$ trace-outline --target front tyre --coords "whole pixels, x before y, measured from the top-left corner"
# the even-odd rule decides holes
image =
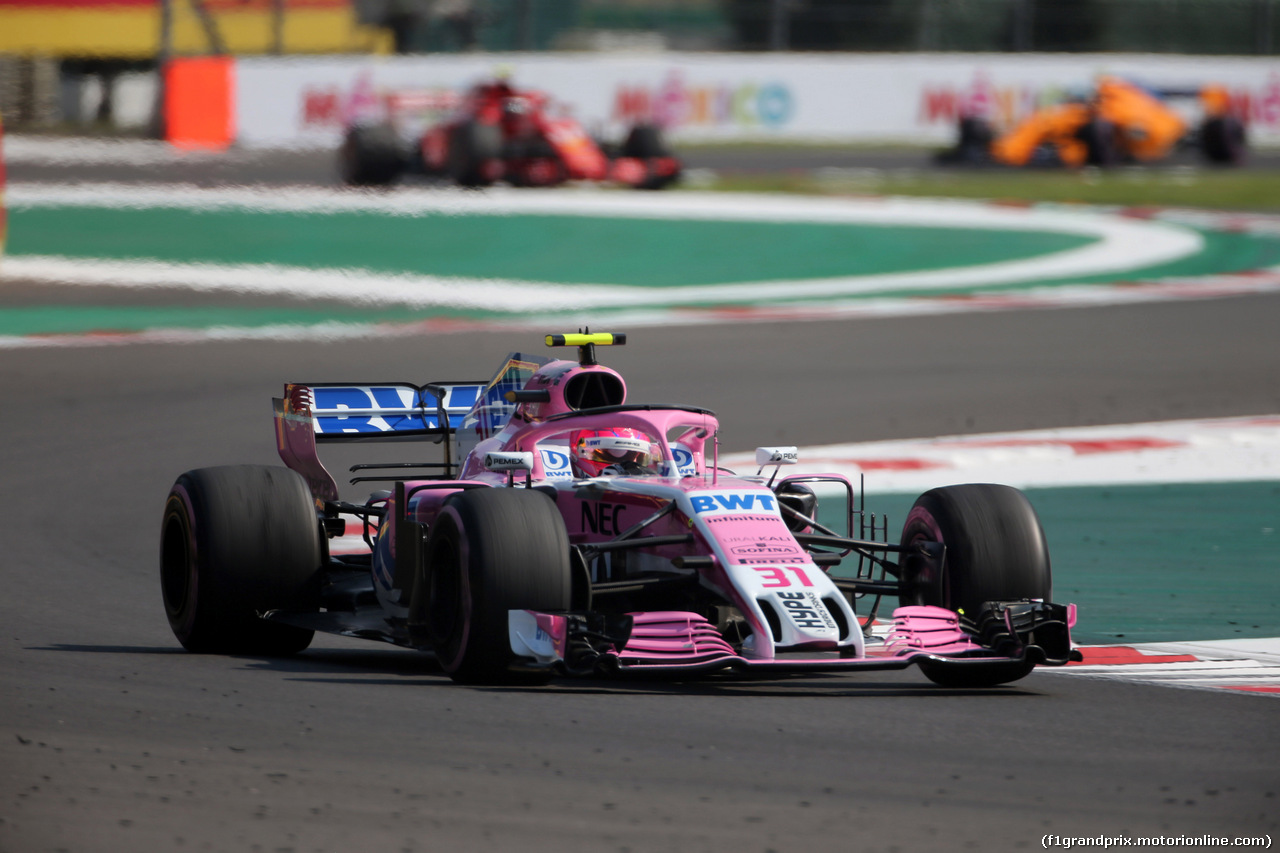
[[[968,484],[933,489],[918,497],[905,522],[900,545],[904,548],[901,577],[904,587],[899,604],[939,606],[976,620],[987,602],[1051,598],[1051,581],[1049,555],[1041,523],[1023,492],[1005,485]],[[979,666],[927,661],[920,664],[924,674],[934,682],[948,687],[984,687],[1016,680],[1029,673],[1034,665],[1026,661],[1011,661]],[[925,555],[919,545],[938,543],[945,547],[941,557]]]
[[[258,614],[271,609],[312,612],[318,609],[321,552],[320,531],[312,497],[304,479],[294,471],[280,467],[244,465],[191,470],[178,477],[166,501],[161,532],[160,569],[163,600],[171,628],[181,644],[191,652],[277,656],[295,654],[309,646],[314,632],[262,620]]]
[[[466,490],[449,498],[431,528],[425,548],[424,568],[410,620],[424,626],[443,670],[459,683],[537,683],[549,680],[550,672],[522,672],[509,644],[509,610],[564,611],[571,607],[570,549],[564,522],[552,501],[540,492],[499,488]]]
[[[1043,531],[1033,507],[1022,492],[1009,486],[990,484],[970,484],[935,488],[918,497],[905,522],[901,542],[905,552],[902,577],[907,590],[900,597],[901,605],[936,605],[977,619],[985,602],[1050,598],[1051,585],[1049,555]],[[945,546],[945,555],[940,565],[912,553],[913,545],[935,541]]]

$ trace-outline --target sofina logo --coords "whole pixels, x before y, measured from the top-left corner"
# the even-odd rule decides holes
[[[658,87],[621,85],[615,92],[613,118],[620,122],[652,121],[666,128],[698,126],[782,127],[790,121],[795,111],[794,97],[786,84],[777,81],[724,83],[705,85],[687,85],[680,71],[671,71]]]
[[[703,493],[689,496],[695,513],[700,515],[729,513],[776,512],[776,497],[770,493],[762,492],[732,491],[734,492]]]

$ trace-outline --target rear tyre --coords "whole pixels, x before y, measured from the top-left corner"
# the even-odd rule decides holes
[[[446,173],[461,186],[473,188],[487,186],[493,183],[501,169],[502,141],[501,132],[498,126],[470,120],[457,125],[450,129],[446,166]]]
[[[1086,148],[1086,165],[1105,167],[1116,165],[1122,159],[1116,126],[1106,120],[1094,119],[1081,127],[1077,133],[1078,138],[1083,142]]]
[[[974,116],[962,116],[957,123],[957,142],[954,148],[941,152],[937,158],[938,162],[945,164],[973,164],[990,162],[990,147],[995,137],[994,131],[990,123],[984,119]]]
[[[932,489],[919,497],[907,517],[901,539],[904,550],[901,578],[906,588],[900,599],[900,605],[931,605],[945,608],[976,620],[986,602],[1051,598],[1051,580],[1049,554],[1043,531],[1035,511],[1023,493],[1011,487],[992,484],[969,484]],[[1031,671],[1033,663],[1021,661],[978,666],[952,666],[925,660],[920,666],[925,675],[939,685],[955,687],[983,687],[1019,679]],[[941,543],[946,549],[940,564],[910,551],[911,547],[922,543]]]
[[[636,125],[631,129],[623,143],[621,150],[621,157],[639,160],[644,164],[647,171],[647,177],[635,185],[636,189],[651,190],[660,190],[675,182],[679,176],[679,167],[665,171],[656,168],[655,160],[668,161],[674,157],[664,138],[661,128],[653,124],[644,123]]]
[[[162,523],[160,569],[163,600],[172,630],[183,646],[191,652],[280,656],[298,653],[310,644],[314,632],[259,619],[259,613],[274,609],[309,612],[318,610],[321,538],[313,500],[304,478],[290,469],[265,466],[227,466],[192,470],[178,477],[167,499]]]
[[[670,152],[666,146],[660,128],[655,125],[645,123],[634,126],[629,133],[624,142],[621,156],[642,159],[670,156]]]
[[[1238,165],[1244,161],[1247,147],[1244,124],[1236,116],[1225,115],[1206,120],[1201,129],[1200,137],[1203,154],[1210,162],[1229,165]]]
[[[421,595],[416,598],[410,621],[423,623],[443,669],[459,683],[546,683],[550,672],[521,672],[510,648],[507,617],[510,610],[564,611],[570,609],[572,597],[569,542],[563,521],[553,502],[540,492],[497,488],[467,490],[449,498],[432,527],[426,542]]]
[[[407,167],[407,158],[399,137],[389,124],[355,125],[348,130],[339,151],[339,171],[343,183],[352,186],[384,186],[393,183]]]

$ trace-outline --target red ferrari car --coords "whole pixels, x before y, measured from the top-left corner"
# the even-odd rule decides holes
[[[606,145],[592,138],[575,119],[551,114],[548,94],[516,88],[500,79],[474,86],[451,119],[431,127],[408,146],[390,121],[356,124],[349,128],[339,153],[339,167],[344,184],[363,186],[388,185],[405,173],[418,172],[469,187],[486,186],[502,180],[516,186],[552,186],[573,180],[609,181],[645,189],[660,189],[677,180],[682,166],[664,142],[660,129],[650,124],[634,125],[620,145]]]

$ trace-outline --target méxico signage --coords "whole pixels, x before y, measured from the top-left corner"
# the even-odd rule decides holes
[[[1248,119],[1252,143],[1280,145],[1280,61],[1268,58],[1122,55],[902,54],[891,55],[699,54],[661,53],[631,56],[580,54],[473,54],[448,56],[247,58],[236,61],[235,110],[239,144],[248,147],[335,147],[351,122],[394,116],[408,135],[453,109],[470,86],[496,75],[507,75],[516,86],[546,91],[561,110],[576,117],[592,132],[615,137],[635,121],[656,121],[674,141],[806,141],[944,144],[952,141],[956,117],[969,111],[986,115],[998,123],[1011,123],[1042,104],[1086,88],[1100,74],[1116,74],[1162,89],[1191,89],[1210,82],[1227,86],[1235,108]]]

